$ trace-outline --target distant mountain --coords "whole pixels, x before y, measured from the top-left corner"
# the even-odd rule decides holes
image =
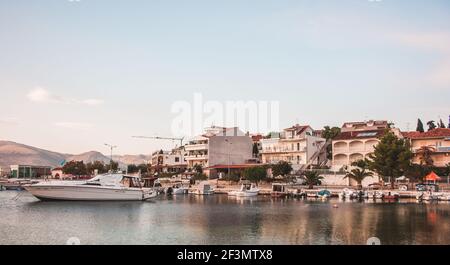
[[[69,161],[75,160],[76,161],[83,161],[86,163],[96,161],[100,161],[105,163],[109,163],[110,159],[101,153],[96,151],[90,151],[88,152],[76,155],[72,155],[67,157],[66,160]]]
[[[43,165],[56,166],[58,165],[67,158],[67,155],[42,149],[13,142],[7,141],[0,141],[0,166],[7,166],[15,164],[38,165]]]
[[[18,164],[49,166],[56,167],[61,165],[61,162],[75,160],[80,161],[84,161],[85,163],[92,162],[97,160],[105,163],[109,163],[110,157],[96,151],[91,151],[76,155],[59,153],[46,150],[10,141],[0,141],[0,166],[6,166]],[[147,162],[151,159],[151,156],[145,155],[131,155],[117,156],[113,156],[114,161],[118,161],[121,167],[131,164],[139,164]]]
[[[114,160],[127,165],[132,164],[138,165],[141,164],[146,163],[150,163],[151,159],[151,155],[125,155],[121,156],[113,156],[113,158]]]

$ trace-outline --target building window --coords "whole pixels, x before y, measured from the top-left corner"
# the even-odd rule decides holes
[[[297,150],[300,151],[300,143],[297,143]]]
[[[175,162],[177,162],[177,164],[180,160],[180,158],[179,157],[175,157]]]

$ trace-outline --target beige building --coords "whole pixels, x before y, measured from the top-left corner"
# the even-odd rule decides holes
[[[420,149],[423,147],[429,147],[432,152],[431,158],[432,158],[435,166],[439,167],[443,167],[450,163],[450,129],[444,128],[438,128],[424,133],[416,132],[404,132],[403,135],[405,138],[409,139],[411,146],[412,151],[414,154],[413,163],[420,164],[421,154]]]
[[[325,149],[326,140],[320,137],[314,136],[314,130],[308,125],[304,126],[296,125],[289,128],[285,129],[280,133],[271,135],[270,138],[261,139],[261,145],[262,163],[267,164],[274,164],[280,161],[285,161],[291,163],[294,170],[299,170],[305,168],[311,164],[319,164],[325,160],[326,160],[326,147]]]
[[[189,142],[185,147],[186,153],[186,159],[188,168],[192,169],[196,165],[202,165],[205,174],[211,177],[216,177],[212,175],[209,168],[216,166],[237,165],[247,164],[253,158],[252,149],[253,143],[251,137],[245,134],[236,127],[228,128],[215,126],[205,129],[204,134],[193,138]]]
[[[344,166],[350,166],[352,162],[369,157],[370,154],[374,151],[374,147],[379,143],[379,139],[384,135],[385,131],[389,127],[387,121],[377,121],[372,120],[364,122],[352,122],[344,123],[341,129],[341,133],[332,140],[332,167],[334,170],[338,170]],[[403,137],[397,128],[392,128],[391,131],[398,136]]]
[[[4,177],[9,175],[11,172],[10,167],[8,166],[0,166],[0,177]]]
[[[152,154],[151,167],[151,173],[181,173],[185,172],[187,168],[187,164],[186,157],[187,153],[183,147],[179,147],[170,151],[166,151],[160,150],[161,151],[156,151]]]

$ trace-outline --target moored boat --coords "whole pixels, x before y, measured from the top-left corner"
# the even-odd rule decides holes
[[[395,201],[399,199],[400,198],[399,193],[395,192],[388,191],[388,192],[383,193],[382,198],[384,200],[391,201]]]
[[[38,199],[43,200],[83,201],[140,201],[149,199],[157,196],[157,191],[151,188],[143,188],[140,181],[139,177],[112,173],[101,175],[99,175],[91,179],[83,181],[46,181],[34,184],[24,186],[25,189]]]
[[[198,188],[191,189],[189,190],[189,194],[202,195],[213,195],[214,193],[214,189],[213,189],[208,181],[203,181],[196,187]]]
[[[243,183],[240,188],[239,190],[232,191],[228,192],[229,197],[230,196],[245,197],[250,197],[257,196],[259,193],[260,189],[253,183]]]
[[[278,198],[284,198],[287,194],[286,188],[286,184],[282,183],[273,183],[272,186],[271,197]]]
[[[318,192],[317,193],[318,198],[325,199],[329,199],[327,198],[331,197],[331,192],[325,189],[323,190],[321,190]]]
[[[437,198],[441,201],[450,201],[450,193],[446,193],[441,195]]]
[[[178,195],[187,194],[189,190],[189,186],[187,185],[185,185],[181,182],[176,182],[176,183],[166,189],[166,193],[170,195]]]

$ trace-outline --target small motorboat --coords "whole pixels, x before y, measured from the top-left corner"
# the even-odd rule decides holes
[[[382,191],[375,191],[375,199],[383,199],[384,197],[384,192]]]
[[[276,198],[284,198],[287,194],[286,188],[286,184],[284,183],[272,183],[272,186],[271,197]]]
[[[258,195],[260,190],[255,184],[249,183],[243,183],[240,189],[235,191],[232,191],[228,193],[229,196],[246,197],[251,197],[256,196]]]
[[[388,192],[383,194],[383,195],[382,199],[384,200],[391,201],[398,200],[400,198],[399,193],[395,192],[390,192],[390,191]]]
[[[331,192],[325,189],[323,190],[321,190],[318,192],[317,193],[318,198],[323,199],[327,199],[331,197]]]
[[[346,188],[344,188],[338,195],[340,199],[344,199],[349,200],[357,198],[357,192],[354,190]]]
[[[443,194],[438,197],[439,201],[450,201],[450,194],[448,193],[444,194]]]
[[[171,186],[173,187],[168,187],[166,190],[166,194],[173,195],[180,195],[187,194],[189,190],[189,187],[184,185],[183,184],[182,182],[178,182],[173,185]]]
[[[441,195],[439,194],[435,194],[431,192],[429,192],[424,194],[423,199],[425,201],[436,201],[440,200]]]
[[[189,194],[202,195],[213,195],[214,193],[214,189],[213,189],[208,181],[202,181],[204,182],[200,182],[200,184],[196,187],[198,188],[191,189],[189,190]]]

